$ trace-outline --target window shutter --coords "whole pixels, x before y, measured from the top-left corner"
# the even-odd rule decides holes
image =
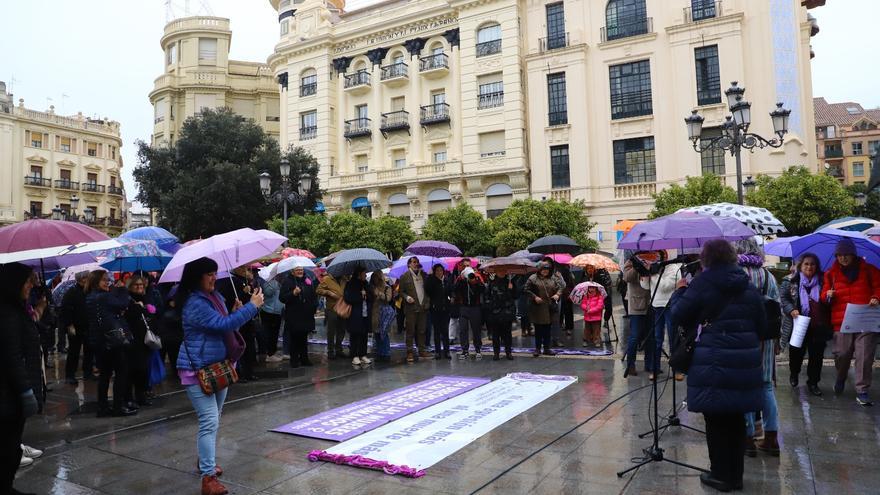
[[[502,154],[505,152],[505,134],[503,130],[502,131],[498,131],[483,133],[479,135],[480,139],[480,150],[481,156],[492,156]]]
[[[216,61],[217,57],[217,39],[211,38],[199,38],[199,61]]]

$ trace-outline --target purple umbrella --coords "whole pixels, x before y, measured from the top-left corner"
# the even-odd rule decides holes
[[[414,256],[405,256],[394,262],[388,274],[391,277],[396,279],[401,277],[406,272],[408,260]],[[443,261],[435,257],[422,255],[414,255],[420,262],[424,271],[427,273],[431,273],[435,264],[445,265]]]
[[[819,257],[821,270],[827,270],[835,260],[834,252],[837,244],[842,238],[851,238],[856,246],[857,254],[873,265],[880,266],[880,243],[870,239],[864,234],[860,232],[848,231],[830,228],[825,228],[811,234],[778,239],[764,245],[765,253],[785,257],[797,258],[808,251],[815,254]]]
[[[244,228],[230,232],[216,235],[181,249],[175,254],[160,278],[159,283],[180,281],[185,264],[202,257],[209,257],[218,263],[220,272],[227,272],[256,259],[263,257],[271,253],[287,239],[276,233],[264,229],[258,230]]]
[[[447,257],[462,256],[461,250],[454,245],[447,242],[434,240],[418,240],[406,247],[406,251],[415,255],[419,255],[433,257]]]
[[[752,238],[756,234],[748,227],[740,221],[730,217],[703,216],[691,213],[676,213],[650,221],[643,222],[636,225],[624,236],[618,244],[618,249],[647,250],[696,248],[713,239],[724,239],[730,241]]]
[[[516,251],[508,256],[513,257],[525,258],[535,262],[539,261],[545,256],[540,253],[533,253],[528,251],[524,249],[525,250]]]
[[[58,247],[62,248],[77,244],[111,239],[107,235],[93,228],[74,222],[37,219],[33,219],[20,222],[0,229],[0,253],[8,253],[29,250]]]

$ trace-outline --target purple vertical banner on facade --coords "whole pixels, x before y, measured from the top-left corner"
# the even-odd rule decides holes
[[[270,431],[336,441],[344,441],[412,413],[441,402],[488,383],[489,379],[482,378],[451,376],[438,376],[388,392],[280,426]]]

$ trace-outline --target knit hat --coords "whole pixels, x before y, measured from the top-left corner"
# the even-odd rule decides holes
[[[853,240],[849,238],[842,238],[837,244],[835,250],[835,255],[851,255],[855,256],[857,253],[855,244]]]

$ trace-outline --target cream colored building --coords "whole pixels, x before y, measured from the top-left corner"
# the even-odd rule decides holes
[[[785,147],[743,154],[744,176],[779,172],[788,166],[803,164],[816,171],[809,40],[815,25],[800,0],[590,0],[521,2],[514,0],[391,0],[346,13],[343,4],[312,0],[295,3],[269,0],[279,13],[281,39],[268,62],[282,85],[281,143],[307,146],[319,160],[327,210],[370,207],[373,215],[390,214],[411,217],[416,228],[433,212],[464,200],[492,216],[517,198],[584,200],[588,215],[598,223],[596,235],[606,248],[614,242],[612,225],[620,220],[645,218],[653,206],[652,194],[686,177],[714,171],[735,187],[734,159],[719,153],[696,154],[687,138],[684,118],[697,108],[706,119],[705,128],[720,126],[727,112],[723,92],[734,79],[747,88],[746,97],[752,104],[753,132],[772,138],[770,112],[780,100],[792,111]],[[436,107],[447,113],[435,124]]]
[[[0,210],[0,225],[13,223],[35,217],[50,218],[54,208],[61,208],[65,219],[71,220],[75,217],[114,236],[121,233],[125,225],[126,200],[121,174],[123,164],[120,151],[122,145],[119,122],[86,118],[81,113],[69,117],[56,114],[52,106],[45,112],[25,108],[23,98],[14,103],[12,94],[7,93],[5,84],[0,82]],[[77,210],[72,210],[77,198]]]
[[[230,60],[229,55],[232,35],[229,19],[224,18],[199,16],[176,19],[166,24],[160,44],[164,54],[165,73],[156,79],[149,97],[154,109],[153,143],[175,142],[184,120],[204,108],[228,107],[238,114],[254,120],[269,134],[277,139],[279,132],[279,91],[273,75],[265,64]]]

